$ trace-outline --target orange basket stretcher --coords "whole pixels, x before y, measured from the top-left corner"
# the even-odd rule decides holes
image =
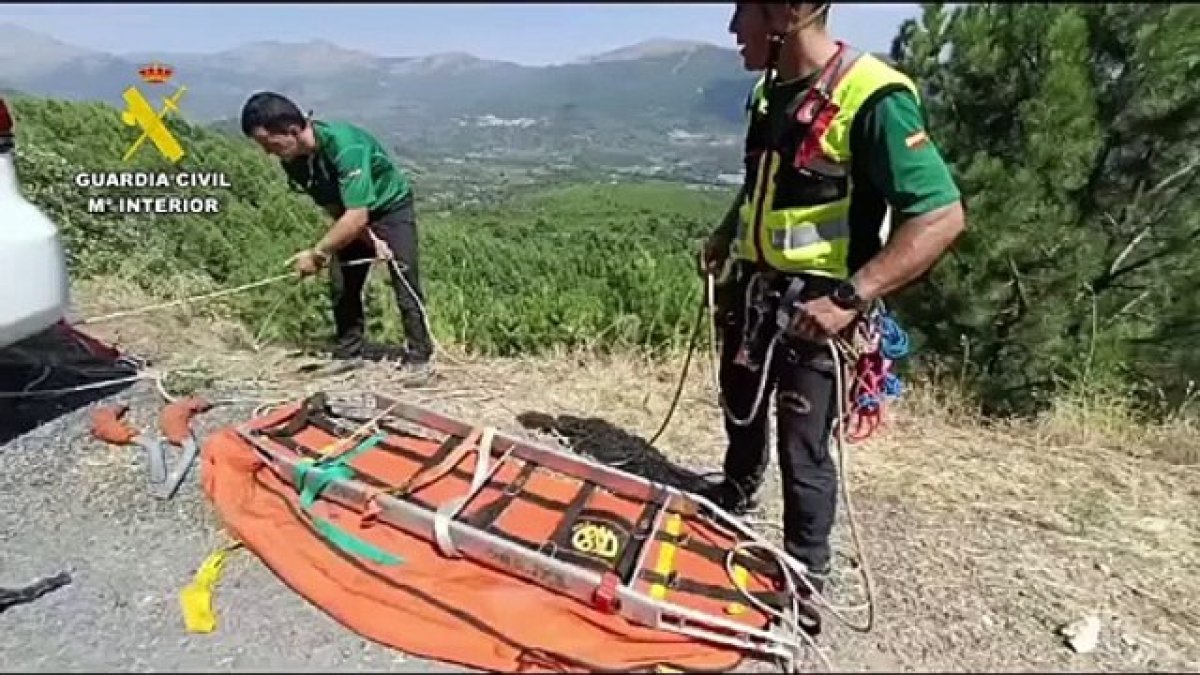
[[[397,528],[434,544],[443,555],[466,559],[522,579],[637,624],[763,656],[794,661],[806,646],[779,621],[797,608],[795,590],[779,563],[786,556],[760,535],[703,497],[490,428],[482,428],[395,398],[372,393],[348,403],[318,393],[234,428],[278,477],[296,489],[329,540],[347,552],[385,562],[394,558],[371,543],[374,528]],[[353,542],[325,517],[329,503],[372,524]]]

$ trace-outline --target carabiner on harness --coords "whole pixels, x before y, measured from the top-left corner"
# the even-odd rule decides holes
[[[800,299],[805,283],[800,277],[793,277],[783,292],[761,288],[761,277],[757,274],[750,280],[747,291],[747,323],[752,306],[755,317],[752,329],[748,323],[743,325],[744,336],[735,363],[751,370],[761,370],[755,396],[748,415],[740,418],[731,412],[722,395],[721,407],[728,420],[738,426],[748,426],[758,416],[770,375],[775,348],[787,333],[800,306]],[[757,289],[756,298],[751,302],[751,288]],[[775,321],[767,322],[773,312]]]

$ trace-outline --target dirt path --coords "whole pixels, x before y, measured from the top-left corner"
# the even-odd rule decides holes
[[[1195,448],[1134,448],[1098,437],[1074,441],[1046,426],[992,430],[940,421],[926,413],[939,408],[915,395],[879,439],[851,448],[853,495],[877,589],[878,614],[874,630],[865,636],[836,626],[822,640],[839,670],[1200,670],[1200,471]],[[192,476],[177,500],[163,505],[147,495],[139,456],[87,439],[85,411],[51,421],[0,448],[0,586],[14,586],[69,568],[76,575],[73,585],[0,615],[0,650],[9,669],[430,670],[438,667],[362,640],[295,595],[246,552],[234,554],[217,594],[219,629],[209,636],[185,634],[175,598],[201,561],[219,542],[217,528]],[[630,459],[629,468],[661,479],[674,473],[668,463],[702,472],[719,467],[722,442],[719,413],[711,403],[706,372],[695,372],[676,417],[655,451],[641,440],[656,428],[673,393],[675,368],[622,359],[554,359],[445,363],[438,384],[408,394],[447,412],[514,431],[551,438],[604,460]],[[153,321],[140,326],[130,348],[160,359],[162,367],[196,366],[218,382],[246,393],[265,383],[294,396],[320,388],[336,391],[387,386],[385,369],[375,366],[349,380],[321,383],[295,377],[296,358],[274,349],[253,353],[240,348],[236,332],[218,325],[191,344]],[[1074,654],[1055,631],[1087,613],[1102,621],[1099,647],[1090,654]],[[118,395],[147,423],[161,404],[145,384]],[[843,565],[833,594],[836,604],[857,604],[862,590]],[[199,425],[203,431],[246,416],[253,403],[210,412]],[[762,518],[778,518],[777,472],[771,468]],[[155,345],[171,344],[171,354],[160,353]],[[843,517],[837,535],[846,541]],[[748,662],[747,670],[770,669]]]

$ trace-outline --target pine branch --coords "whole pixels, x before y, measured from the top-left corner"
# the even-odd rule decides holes
[[[1122,262],[1131,254],[1134,248],[1153,232],[1153,224],[1145,226],[1120,252],[1109,266],[1107,272],[1091,281],[1090,286],[1093,292],[1098,293],[1110,288],[1117,279],[1140,269],[1160,259],[1180,252],[1185,249],[1179,244],[1189,243],[1200,237],[1200,228],[1186,235],[1181,242],[1170,242],[1137,261],[1121,266]],[[1138,192],[1130,206],[1126,209],[1127,217],[1124,224],[1129,225],[1132,214],[1143,213],[1143,217],[1156,221],[1163,216],[1185,191],[1180,189],[1156,209],[1151,218],[1146,216],[1139,207],[1142,199],[1158,195],[1174,182],[1185,177],[1189,177],[1189,184],[1196,178],[1196,171],[1200,166],[1200,156],[1196,156],[1187,164],[1163,179],[1148,190],[1144,190],[1145,182],[1139,181]]]
[[[1114,325],[1120,318],[1140,304],[1145,298],[1149,296],[1150,291],[1144,291],[1128,302],[1110,316],[1106,322],[1106,328]]]
[[[1108,277],[1114,275],[1120,267],[1120,264],[1131,254],[1135,247],[1145,239],[1152,231],[1152,226],[1146,226],[1143,230],[1136,235],[1131,240],[1114,259],[1107,272]],[[1096,284],[1093,283],[1093,290],[1096,290]]]

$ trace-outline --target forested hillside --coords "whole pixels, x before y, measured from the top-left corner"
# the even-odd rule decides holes
[[[17,122],[17,169],[26,196],[44,209],[60,226],[67,248],[71,272],[76,280],[105,276],[124,278],[152,290],[174,287],[179,277],[192,278],[193,292],[254,281],[278,270],[288,255],[311,240],[320,226],[316,211],[286,189],[272,163],[251,145],[167,118],[167,122],[188,152],[177,169],[188,171],[217,171],[227,173],[233,186],[228,189],[90,189],[76,186],[76,176],[118,171],[174,171],[152,150],[136,154],[129,164],[121,158],[137,133],[123,124],[118,111],[110,106],[21,97],[9,99]],[[88,213],[88,196],[99,194],[182,194],[217,197],[222,205],[220,214],[125,215]]]
[[[443,178],[415,179],[422,244],[422,267],[434,329],[439,338],[492,354],[526,353],[585,344],[666,347],[685,339],[700,293],[693,260],[699,242],[728,203],[728,195],[668,184],[585,185],[514,191],[505,202],[449,210],[426,208],[428,183],[443,184]],[[314,242],[326,221],[304,196],[288,192],[279,169],[248,140],[177,122],[171,122],[188,151],[179,170],[225,172],[232,189],[154,190],[149,192],[213,195],[222,201],[220,215],[109,216],[87,213],[87,196],[95,191],[74,185],[76,174],[130,169],[120,158],[135,132],[122,125],[117,111],[102,104],[82,104],[22,97],[12,100],[19,125],[18,168],[26,193],[62,226],[75,279],[111,276],[132,280],[152,290],[177,289],[179,277],[191,278],[190,292],[251,282],[286,270],[282,263],[294,252]],[[324,281],[294,285],[275,285],[230,301],[251,324],[271,316],[265,335],[279,339],[317,341],[330,331]],[[395,337],[399,329],[392,301],[381,283],[372,288],[373,320],[382,337]],[[155,152],[140,153],[133,167],[145,170],[165,170]]]

